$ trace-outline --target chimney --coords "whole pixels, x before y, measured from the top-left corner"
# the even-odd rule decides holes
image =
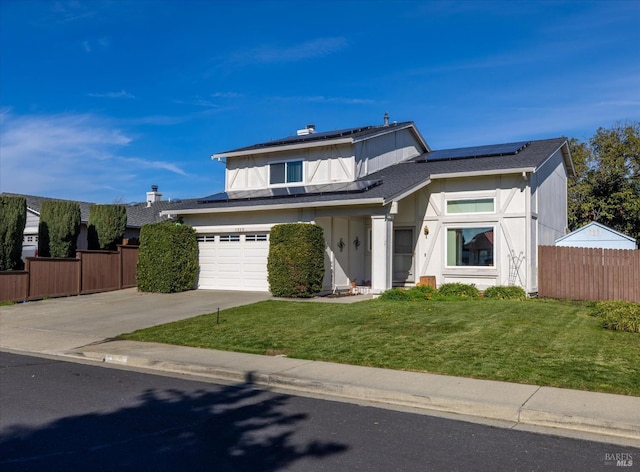
[[[388,126],[389,124],[389,116],[388,112],[385,112],[384,117],[384,126]]]
[[[151,187],[151,191],[146,193],[146,197],[147,207],[151,207],[152,204],[156,202],[160,202],[162,199],[162,194],[158,192],[158,186],[156,185],[152,185]]]
[[[300,136],[307,135],[315,133],[315,125],[313,124],[307,124],[305,128],[300,130],[297,130],[297,135]]]

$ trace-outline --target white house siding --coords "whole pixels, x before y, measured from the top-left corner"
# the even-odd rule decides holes
[[[349,182],[355,180],[354,175],[355,170],[353,151],[353,146],[348,144],[341,144],[296,150],[257,154],[248,156],[232,157],[227,159],[226,176],[226,190],[260,189],[269,187],[269,164],[276,162],[303,160],[303,181],[301,185],[312,185],[336,182]]]
[[[408,128],[398,131],[355,143],[356,169],[356,178],[361,178],[367,175],[378,171],[389,166],[416,156],[422,153],[422,146]]]
[[[237,212],[209,214],[184,215],[184,223],[194,227],[201,241],[199,245],[201,270],[198,288],[213,289],[268,291],[267,270],[268,241],[247,241],[246,235],[261,234],[269,234],[272,227],[277,224],[290,223],[315,223],[323,229],[326,246],[325,253],[325,277],[323,283],[323,290],[343,289],[348,288],[353,280],[359,284],[372,278],[366,261],[368,245],[367,224],[369,210],[345,208],[333,211],[340,216],[317,216],[314,207],[296,210]],[[236,241],[225,241],[221,244],[220,235],[238,236]]]
[[[539,245],[553,245],[556,240],[566,234],[567,226],[567,174],[563,163],[562,154],[559,150],[550,157],[533,176],[531,184],[534,191],[534,197],[532,201],[532,212],[537,215],[537,219],[539,230]]]
[[[418,193],[417,201],[409,198],[400,202],[399,216],[405,214],[407,219],[412,212],[416,213],[420,222],[417,226],[416,255],[417,279],[423,275],[436,276],[437,285],[452,282],[472,283],[482,289],[496,285],[506,285],[510,283],[526,287],[526,238],[525,217],[526,185],[520,174],[512,175],[439,180],[435,181]],[[494,229],[494,265],[483,267],[447,267],[446,258],[447,228],[490,227]],[[495,198],[495,211],[491,213],[446,214],[446,203],[448,199],[489,198]],[[519,271],[512,270],[520,261]],[[424,227],[428,227],[428,235],[424,234]],[[403,224],[403,218],[399,217],[398,224]]]

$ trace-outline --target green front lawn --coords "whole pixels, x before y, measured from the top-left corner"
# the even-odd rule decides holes
[[[375,300],[346,304],[282,301],[267,301],[223,311],[217,324],[215,313],[122,335],[121,339],[136,340],[269,355],[282,354],[296,358],[452,375],[640,396],[640,335],[636,333],[604,330],[585,304],[545,300],[510,301],[479,299],[460,301],[389,301]]]

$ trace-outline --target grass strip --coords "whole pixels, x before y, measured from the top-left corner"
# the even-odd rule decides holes
[[[214,313],[121,335],[120,339],[135,340],[268,355],[282,354],[295,358],[478,378],[640,396],[640,336],[636,333],[605,330],[586,304],[549,300],[508,301],[480,299],[460,301],[389,301],[373,300],[349,304],[340,304],[270,300],[221,311],[218,324]]]

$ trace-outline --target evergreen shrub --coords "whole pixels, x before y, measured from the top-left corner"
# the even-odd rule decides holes
[[[76,202],[51,200],[42,202],[40,209],[40,216],[38,242],[38,254],[42,257],[48,257],[71,258],[75,257],[77,246],[77,238],[80,232],[81,222],[80,205]]]
[[[521,287],[517,286],[494,286],[487,288],[484,292],[484,297],[492,299],[513,300],[526,300],[526,292]]]
[[[88,248],[95,250],[117,250],[117,245],[121,243],[126,229],[127,221],[127,214],[125,205],[90,205],[89,210],[90,210],[88,224]]]
[[[462,298],[478,298],[480,295],[478,290],[476,286],[471,284],[465,284],[455,282],[457,283],[446,283],[442,285],[438,289],[438,294],[443,297]]]
[[[269,288],[273,296],[293,298],[310,298],[321,291],[324,274],[324,262],[325,244],[322,228],[314,224],[302,223],[274,225],[270,234],[270,243],[267,267]]]
[[[593,314],[600,317],[602,326],[607,329],[640,333],[640,303],[636,303],[620,301],[604,301],[594,303]]]
[[[145,225],[141,228],[139,253],[137,265],[137,285],[139,291],[146,292],[172,293],[186,291],[194,288],[197,280],[199,266],[198,261],[198,245],[195,230],[190,226],[169,221]]]
[[[0,271],[13,270],[21,269],[23,265],[21,258],[22,254],[22,246],[26,221],[26,198],[17,196],[0,195]]]

